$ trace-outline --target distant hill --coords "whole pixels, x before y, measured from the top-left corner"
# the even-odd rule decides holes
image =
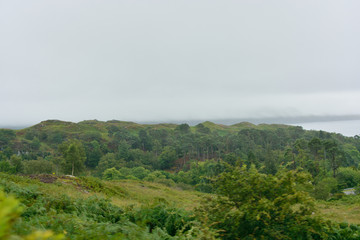
[[[216,124],[229,126],[232,125],[245,122],[248,122],[252,124],[296,124],[312,122],[324,122],[339,121],[356,120],[360,120],[360,115],[352,114],[354,115],[318,115],[296,116],[260,117],[240,118],[225,118],[203,119],[181,119],[177,120],[147,121],[137,121],[138,124],[152,125],[165,124],[180,124],[185,123],[194,126],[200,123],[208,122],[208,121]],[[32,126],[31,124],[18,124],[20,125],[12,124],[0,124],[0,128],[13,129],[21,129],[26,128]],[[124,123],[127,121],[113,120],[109,120],[108,123]],[[96,120],[87,120],[84,122],[91,121],[98,121]]]

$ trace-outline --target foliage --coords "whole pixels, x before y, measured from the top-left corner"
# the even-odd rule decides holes
[[[312,174],[313,177],[325,176],[330,170],[335,178],[339,168],[351,166],[357,167],[360,162],[360,138],[351,138],[319,131],[306,131],[299,127],[276,125],[241,123],[230,126],[219,125],[209,122],[201,123],[195,126],[170,124],[142,125],[134,123],[115,121],[104,122],[98,121],[85,121],[76,123],[48,120],[29,128],[15,131],[4,129],[0,131],[0,159],[9,160],[12,154],[16,153],[23,160],[35,160],[39,157],[53,159],[63,155],[62,170],[68,174],[72,172],[71,162],[64,155],[70,143],[76,142],[84,148],[86,157],[85,163],[74,169],[76,175],[86,168],[96,176],[101,176],[106,169],[114,167],[118,170],[123,167],[131,168],[140,167],[151,170],[188,170],[190,165],[191,161],[200,162],[211,159],[224,161],[232,165],[236,163],[250,165],[255,164],[258,169],[262,168],[261,172],[275,174],[281,165],[286,165],[288,169],[294,170],[300,168]],[[60,168],[56,167],[56,172],[59,173]]]
[[[198,214],[206,216],[210,222],[216,228],[222,231],[222,239],[234,239],[238,238],[245,239],[259,238],[272,239],[307,239],[311,237],[323,237],[323,233],[317,227],[316,219],[311,218],[311,215],[314,210],[314,204],[308,194],[297,190],[298,185],[308,184],[309,176],[302,173],[290,171],[286,172],[281,171],[276,176],[261,174],[253,166],[248,170],[243,166],[221,174],[214,183],[217,192],[220,196],[211,199],[199,210]]]
[[[5,160],[1,160],[3,161],[0,161],[0,172],[10,173],[14,173],[16,172],[15,168],[11,165],[9,161]]]
[[[149,228],[149,232],[151,232],[156,228],[166,229],[166,231],[169,235],[174,236],[179,232],[185,232],[190,229],[190,222],[194,220],[194,217],[191,216],[191,214],[181,209],[170,208],[163,204],[159,204],[157,205],[148,207],[144,207],[138,210],[128,217],[134,222],[140,222],[145,225]]]
[[[60,151],[63,155],[65,162],[64,160],[63,166],[64,172],[72,175],[77,174],[79,174],[84,169],[85,165],[84,165],[86,158],[85,150],[84,149],[82,143],[78,141],[72,140],[73,141],[64,142],[59,148]]]
[[[117,159],[116,155],[113,153],[107,153],[106,155],[102,156],[98,164],[97,168],[96,168],[98,173],[103,173],[106,169],[115,167],[114,168],[118,169],[125,166],[126,162],[122,159]]]
[[[312,194],[314,198],[318,199],[325,200],[329,199],[330,196],[338,191],[338,182],[336,179],[329,177],[321,179],[315,186]]]
[[[353,168],[348,167],[346,168],[340,168],[337,174],[336,178],[338,182],[339,188],[340,189],[341,189],[359,186],[360,182],[360,172],[357,170]]]
[[[9,237],[10,236],[10,232],[11,226],[14,222],[16,218],[20,215],[21,211],[21,209],[17,200],[12,197],[6,197],[4,193],[0,190],[0,239],[5,239]]]
[[[53,173],[54,167],[52,163],[48,161],[41,158],[36,159],[38,160],[33,160],[25,161],[23,162],[24,166],[24,173],[27,174],[49,174]]]
[[[60,239],[61,235],[55,235],[52,233],[65,233],[66,239],[136,239],[139,237],[146,239],[198,239],[198,236],[210,235],[211,230],[205,228],[198,222],[193,222],[194,218],[191,213],[184,210],[168,206],[161,201],[154,205],[137,208],[130,208],[125,210],[111,203],[110,200],[96,195],[85,198],[72,198],[64,194],[58,194],[48,195],[41,192],[42,189],[34,186],[42,186],[34,181],[29,181],[21,177],[7,175],[3,175],[4,178],[14,180],[14,182],[10,181],[1,181],[0,184],[9,193],[16,195],[20,200],[23,210],[21,217],[21,221],[13,221],[20,216],[20,211],[16,210],[7,211],[10,209],[18,209],[19,202],[11,198],[5,198],[5,205],[6,212],[2,211],[4,196],[0,194],[0,226],[3,227],[3,221],[12,225],[6,225],[6,230],[5,234],[15,234],[21,236],[26,236],[25,239]],[[76,181],[82,186],[86,186],[89,190],[102,192],[111,197],[109,192],[105,191],[109,186],[104,184],[101,180],[95,178],[83,177]],[[38,229],[47,229],[47,231],[39,233]],[[31,185],[22,186],[18,185],[27,183]],[[119,197],[119,191],[114,194]],[[10,219],[5,217],[10,215]],[[207,232],[202,232],[203,228]]]
[[[16,236],[12,234],[13,226],[15,222],[19,217],[23,209],[20,206],[19,201],[11,196],[5,196],[4,192],[0,190],[0,239],[13,239],[36,240],[59,240],[63,239],[63,235],[59,234],[60,235],[54,235],[52,231],[35,231],[24,237]]]
[[[10,159],[10,162],[14,169],[14,172],[17,173],[22,173],[23,171],[23,167],[24,169],[23,163],[20,157],[16,155],[12,155]]]
[[[91,168],[95,168],[98,164],[103,153],[102,152],[101,147],[98,141],[94,140],[87,144],[85,145],[86,155],[86,163],[85,161],[86,166],[90,167]]]
[[[6,129],[0,129],[0,146],[1,150],[4,146],[8,145],[11,140],[13,140],[16,136],[15,132],[14,130]]]
[[[167,169],[172,167],[174,163],[174,162],[177,158],[176,153],[174,149],[170,147],[165,147],[159,157],[160,168],[163,169]]]
[[[54,189],[43,192],[44,185],[32,180],[4,174],[1,183],[7,193],[13,193],[19,200],[24,210],[20,220],[14,226],[16,234],[25,236],[39,229],[51,229],[57,233],[67,232],[67,237],[79,239],[134,238],[152,239],[193,238],[201,236],[205,239],[212,239],[216,236],[226,239],[263,237],[273,239],[291,238],[306,239],[316,238],[341,239],[356,239],[357,227],[325,222],[319,218],[313,216],[313,200],[309,199],[308,192],[317,199],[335,202],[351,200],[338,192],[343,188],[358,186],[360,179],[357,168],[360,162],[360,138],[318,131],[307,131],[295,126],[241,123],[230,126],[218,125],[207,121],[196,126],[169,124],[140,125],[135,123],[115,121],[103,122],[94,120],[74,123],[53,120],[42,122],[30,128],[19,130],[0,129],[0,172],[24,174],[57,173],[51,176],[57,180],[52,186],[62,187],[59,195],[49,194]],[[172,190],[164,186],[191,189],[212,194],[210,199],[194,216],[177,208],[157,204],[139,208],[124,209],[113,204],[107,198],[113,199],[122,206],[126,200],[148,202],[147,192],[164,190],[162,198],[166,200],[180,197],[172,196]],[[118,180],[109,182],[92,177],[69,178],[56,176],[61,173],[76,175],[89,175],[101,177],[105,180]],[[70,189],[78,194],[91,194],[80,199],[66,194]],[[126,191],[120,187],[122,183],[133,184]],[[173,220],[168,227],[164,218]],[[148,219],[155,222],[157,226],[151,226]],[[316,180],[312,186],[310,175]],[[191,223],[183,222],[188,216]],[[133,194],[134,189],[141,194]],[[100,196],[89,197],[95,194]]]

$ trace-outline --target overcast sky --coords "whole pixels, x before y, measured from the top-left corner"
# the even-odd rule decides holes
[[[33,124],[48,119],[58,119],[76,122],[87,119],[109,120],[158,121],[195,119],[246,118],[287,116],[360,114],[360,1],[356,0],[303,0],[299,1],[279,0],[218,1],[204,0],[172,1],[138,0],[82,0],[0,0],[0,124]]]

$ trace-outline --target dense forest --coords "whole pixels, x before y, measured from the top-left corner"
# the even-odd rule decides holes
[[[0,129],[0,219],[0,238],[51,239],[263,239],[360,239],[360,229],[357,222],[340,223],[317,214],[319,204],[351,201],[352,205],[360,203],[358,196],[345,196],[341,191],[346,188],[354,188],[357,192],[360,181],[360,137],[345,137],[340,134],[317,131],[307,131],[297,126],[242,123],[228,126],[205,122],[192,127],[187,124],[138,124],[130,122],[112,121],[103,122],[95,120],[76,123],[53,120],[48,120],[31,127],[19,130]],[[197,199],[195,206],[188,207],[182,202],[175,204],[166,197],[154,198],[148,203],[118,205],[119,198],[131,199],[129,192],[118,184],[150,185],[162,191],[182,191],[190,194],[183,199]],[[76,188],[86,192],[80,196],[67,193],[63,188]],[[63,192],[54,196],[50,189]],[[133,197],[144,193],[138,190]]]

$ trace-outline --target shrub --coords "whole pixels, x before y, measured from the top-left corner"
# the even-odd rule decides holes
[[[0,172],[11,173],[15,173],[16,171],[15,167],[12,166],[9,161],[5,160],[1,160],[3,161],[0,161]]]
[[[190,222],[194,220],[194,218],[191,213],[185,211],[185,210],[167,207],[166,205],[162,204],[157,205],[148,207],[144,207],[134,212],[129,216],[131,221],[136,222],[140,222],[148,227],[150,232],[157,228],[164,229],[169,235],[174,236],[179,232],[184,232],[190,229]]]
[[[34,160],[24,161],[24,173],[27,174],[51,174],[53,171],[54,167],[52,163],[48,161],[41,158],[40,159]]]
[[[348,167],[346,168],[340,168],[337,174],[337,178],[339,187],[341,189],[353,187],[357,186],[360,182],[360,172],[352,168]]]
[[[314,198],[323,200],[327,200],[330,196],[331,193],[335,193],[337,191],[337,187],[338,183],[336,179],[329,177],[330,178],[325,178],[323,179],[316,185],[312,194]]]
[[[117,170],[114,168],[108,168],[110,169],[106,169],[103,173],[103,179],[108,180],[115,180],[122,179],[124,178],[122,174]]]
[[[207,199],[207,201],[198,211],[198,216],[207,221],[222,232],[222,239],[251,239],[255,238],[264,239],[304,239],[321,238],[324,236],[321,230],[317,228],[318,221],[310,217],[314,209],[314,204],[308,194],[297,190],[297,185],[307,184],[309,181],[309,176],[305,174],[291,171],[287,172],[279,172],[276,176],[261,174],[252,166],[248,171],[244,165],[243,167],[237,167],[228,172],[221,173],[214,183],[214,187],[219,196]]]

